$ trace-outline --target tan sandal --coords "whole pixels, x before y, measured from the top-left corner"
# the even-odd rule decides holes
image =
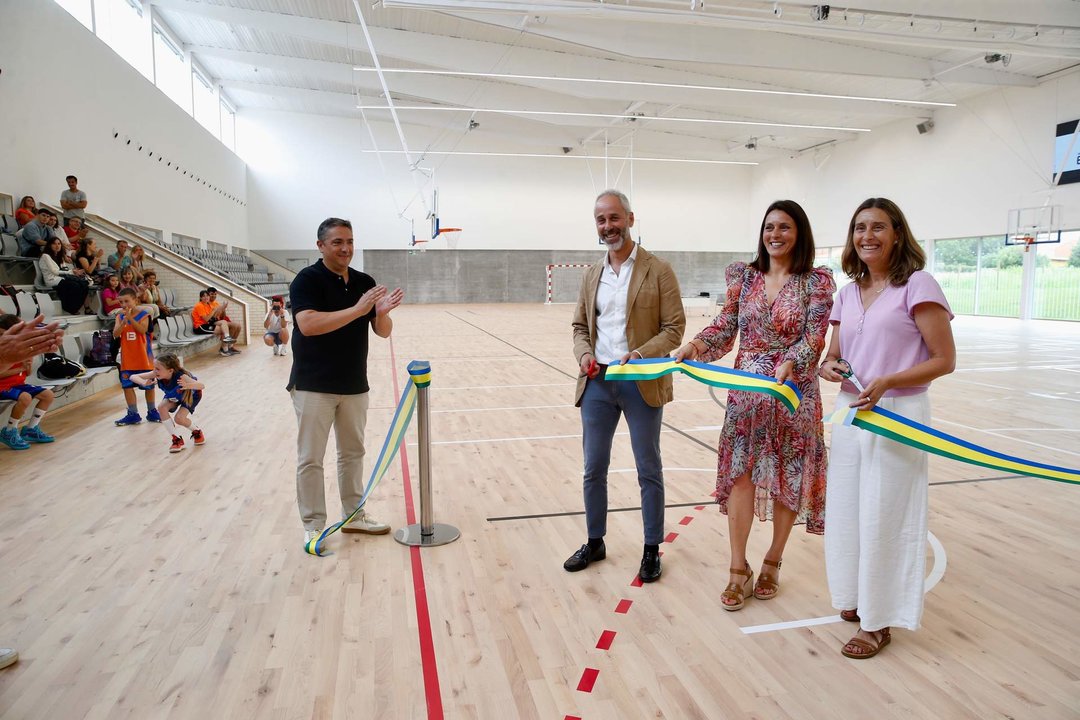
[[[778,595],[779,585],[776,575],[762,571],[753,590],[753,596],[760,600],[769,600],[774,598]],[[782,560],[774,562],[767,559],[763,559],[763,565],[773,567],[778,570],[782,564]],[[767,593],[761,591],[768,591]]]
[[[842,610],[840,613],[840,617],[843,621],[850,622],[860,622],[861,618],[859,617],[857,608],[849,610]]]
[[[721,606],[728,611],[736,611],[741,609],[745,603],[744,599],[748,592],[748,587],[752,587],[754,573],[747,562],[744,569],[737,569],[731,568],[730,573],[744,576],[747,578],[741,585],[736,582],[730,582],[721,594]],[[731,599],[737,601],[733,604],[729,604],[722,601],[726,599]]]
[[[841,653],[845,656],[854,659],[868,659],[873,657],[877,654],[887,645],[891,642],[891,637],[890,628],[887,627],[877,631],[869,631],[871,635],[877,634],[879,637],[876,644],[862,639],[856,636],[851,639],[842,648]],[[861,652],[853,651],[856,649],[861,650]]]

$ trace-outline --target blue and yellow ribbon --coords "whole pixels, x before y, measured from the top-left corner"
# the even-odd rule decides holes
[[[837,424],[854,426],[926,452],[970,464],[1011,473],[1068,483],[1080,484],[1080,470],[1076,470],[1027,460],[997,452],[963,440],[880,407],[875,406],[869,410],[858,410],[852,414],[850,407],[838,407],[825,421]]]
[[[430,364],[425,361],[412,361],[407,367],[410,379],[399,401],[389,429],[361,499],[356,509],[345,519],[325,529],[321,535],[307,543],[303,548],[310,555],[325,556],[323,544],[327,538],[349,522],[362,511],[370,494],[387,472],[403,441],[415,409],[418,388],[430,386],[431,378]]]
[[[679,372],[709,386],[741,391],[762,393],[770,396],[782,403],[794,415],[801,402],[801,393],[790,380],[780,385],[774,377],[688,360],[676,362],[670,358],[631,359],[624,365],[615,364],[609,365],[605,374],[605,380],[654,380],[666,375]]]

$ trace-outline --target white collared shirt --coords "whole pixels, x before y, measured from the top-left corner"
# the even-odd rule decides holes
[[[637,247],[636,242],[631,253],[623,263],[617,275],[614,270],[606,253],[597,291],[596,306],[598,316],[596,320],[597,337],[595,355],[598,363],[607,365],[619,362],[630,351],[626,336],[628,291],[636,259]]]

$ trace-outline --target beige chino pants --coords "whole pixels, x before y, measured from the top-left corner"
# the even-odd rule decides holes
[[[314,530],[326,527],[327,517],[325,499],[323,463],[331,425],[334,429],[337,447],[337,463],[338,485],[343,517],[355,510],[362,497],[364,485],[363,475],[365,450],[364,441],[369,394],[342,395],[295,390],[291,393],[298,423],[296,484],[299,511],[305,530]]]

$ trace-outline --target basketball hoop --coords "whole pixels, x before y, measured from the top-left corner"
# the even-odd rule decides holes
[[[1018,244],[1023,243],[1025,253],[1029,252],[1030,248],[1035,242],[1035,237],[1030,235],[1025,235],[1025,236],[1018,238]]]
[[[460,228],[444,228],[440,230],[438,237],[445,240],[447,249],[456,250],[462,229]]]

